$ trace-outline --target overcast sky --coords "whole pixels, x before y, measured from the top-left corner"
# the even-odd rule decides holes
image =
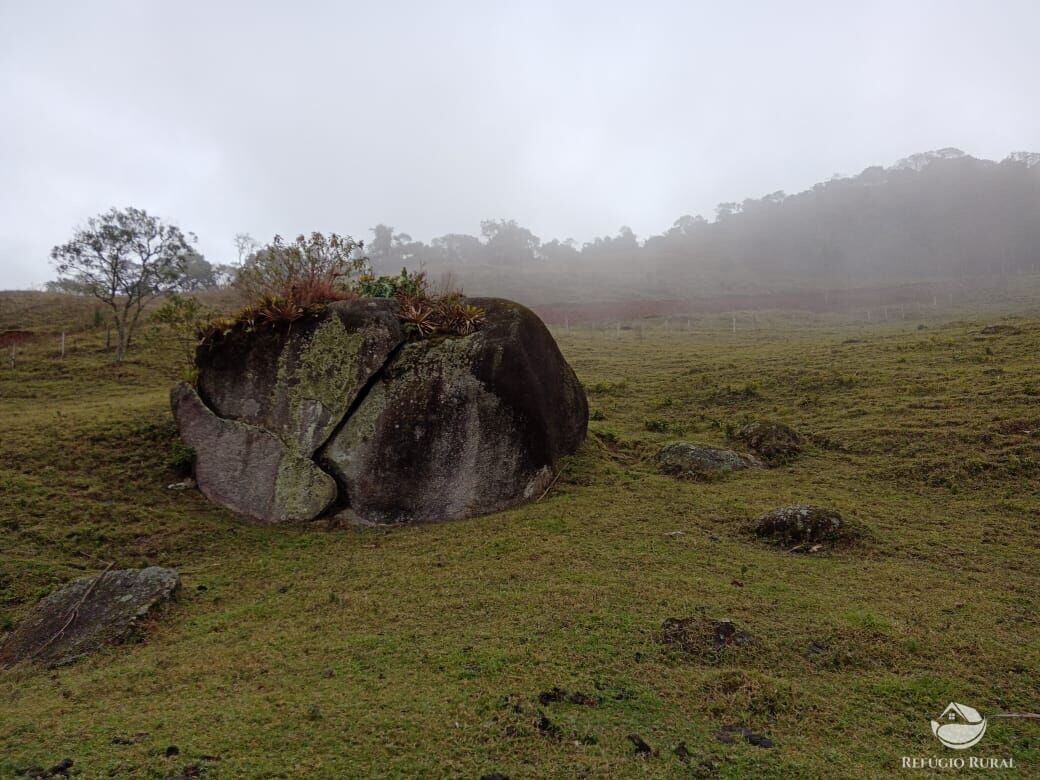
[[[641,237],[666,229],[681,213],[712,215],[715,204],[782,189],[793,193],[824,179],[929,149],[955,145],[976,156],[1000,159],[1013,150],[1040,150],[1040,1],[851,2],[502,2],[117,2],[0,0],[0,289],[36,285],[53,277],[47,253],[83,220],[114,205],[142,207],[198,234],[200,250],[214,263],[233,259],[232,235],[243,230],[262,238],[318,229],[369,237],[368,228],[382,221],[424,240],[449,232],[477,233],[482,217],[515,218],[541,236],[587,240],[629,224]]]

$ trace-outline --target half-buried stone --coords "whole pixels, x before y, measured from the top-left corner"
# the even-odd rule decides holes
[[[158,567],[109,571],[99,576],[78,579],[42,599],[16,627],[0,649],[0,669],[22,661],[32,661],[55,667],[69,663],[108,644],[125,641],[139,631],[139,621],[159,605],[171,598],[179,586],[180,580],[176,570]]]
[[[752,421],[737,432],[736,438],[743,442],[754,454],[773,465],[781,464],[798,455],[802,449],[802,438],[795,430],[784,424],[770,421]]]
[[[664,473],[684,479],[701,480],[711,479],[729,471],[763,467],[762,462],[752,455],[739,453],[731,450],[717,448],[686,442],[674,442],[662,447],[657,456],[657,463]]]
[[[777,508],[766,513],[755,520],[754,532],[758,537],[785,544],[808,544],[839,541],[849,536],[850,532],[840,514],[836,511],[809,505],[798,505]]]

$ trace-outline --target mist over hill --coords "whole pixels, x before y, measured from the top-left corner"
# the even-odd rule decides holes
[[[447,271],[483,292],[506,292],[533,299],[616,297],[620,292],[682,297],[703,290],[756,290],[797,285],[823,288],[958,278],[967,285],[986,285],[994,275],[1037,271],[1040,261],[1040,153],[1018,151],[999,161],[979,159],[951,147],[909,156],[888,167],[872,166],[853,176],[836,176],[796,195],[780,191],[738,202],[720,203],[711,217],[682,215],[664,232],[641,239],[628,227],[580,246],[570,238],[543,239],[512,219],[484,220],[479,235],[448,234],[424,243],[386,225],[377,225],[365,248],[378,272],[425,266],[432,274]]]

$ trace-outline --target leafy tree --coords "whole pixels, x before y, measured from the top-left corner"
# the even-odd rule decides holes
[[[476,264],[482,261],[485,248],[478,238],[467,234],[451,233],[432,239],[430,247],[434,250],[433,257],[446,262],[469,264]]]
[[[210,263],[199,253],[191,251],[188,256],[181,285],[181,289],[189,291],[195,291],[203,289],[211,289],[217,286],[214,266]]]
[[[116,208],[88,220],[86,226],[76,231],[69,242],[54,247],[50,253],[62,283],[85,294],[92,295],[111,309],[117,333],[115,363],[124,359],[142,310],[150,300],[181,287],[193,251],[189,242],[196,240],[193,234],[184,234],[177,226],[168,225],[141,209],[129,207],[121,210]]]
[[[530,230],[519,225],[516,220],[482,220],[481,225],[481,234],[485,238],[488,257],[492,263],[501,264],[533,261],[541,242]]]
[[[179,346],[184,363],[185,379],[195,380],[195,354],[198,341],[198,333],[202,331],[213,318],[213,312],[201,304],[197,298],[173,293],[167,297],[161,306],[154,311],[150,319],[157,325],[163,325],[167,328]]]

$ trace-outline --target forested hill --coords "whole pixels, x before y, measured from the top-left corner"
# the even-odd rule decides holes
[[[639,268],[665,273],[669,270],[814,275],[827,279],[987,275],[1040,269],[1040,153],[1017,152],[998,162],[971,157],[951,148],[910,156],[889,167],[875,166],[849,177],[837,177],[794,195],[776,192],[760,198],[719,204],[713,218],[681,216],[668,231],[642,239],[627,228],[580,246],[570,240],[543,240],[513,220],[488,220],[481,223],[481,235],[448,234],[423,244],[385,225],[377,226],[365,248],[378,269],[398,269],[402,266],[508,266],[543,264],[559,269],[570,263],[585,266],[591,262],[603,268],[638,264]]]

